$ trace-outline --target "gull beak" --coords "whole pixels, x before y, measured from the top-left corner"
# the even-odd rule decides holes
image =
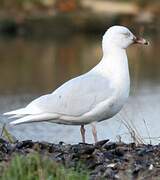
[[[141,38],[137,37],[134,37],[133,42],[136,43],[145,45],[149,45],[149,43],[146,39],[139,37]]]

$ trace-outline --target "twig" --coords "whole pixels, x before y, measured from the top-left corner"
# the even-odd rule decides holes
[[[143,121],[145,125],[148,136],[150,143],[151,144],[152,144],[151,137],[149,131],[149,129],[146,122],[144,118],[143,117]]]
[[[2,137],[4,133],[4,136],[10,143],[14,143],[14,139],[7,129],[6,128],[6,124],[4,122],[1,134]]]

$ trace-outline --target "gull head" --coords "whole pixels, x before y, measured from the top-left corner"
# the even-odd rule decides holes
[[[127,28],[123,26],[113,26],[109,28],[105,33],[103,37],[102,46],[103,46],[103,50],[104,50],[110,47],[112,48],[114,47],[124,49],[126,49],[129,45],[137,43],[140,44],[147,45],[149,44],[148,41],[142,38],[137,37]]]

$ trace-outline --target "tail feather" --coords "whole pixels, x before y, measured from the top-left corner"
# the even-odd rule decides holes
[[[11,122],[10,124],[14,125],[26,123],[35,122],[43,121],[47,121],[58,118],[58,115],[50,113],[43,113],[45,114],[30,115],[28,115],[26,116]]]

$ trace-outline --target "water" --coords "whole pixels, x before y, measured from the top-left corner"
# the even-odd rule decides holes
[[[58,37],[52,37],[51,39],[25,38],[20,37],[16,38],[0,38],[0,70],[1,74],[0,79],[0,113],[1,113],[27,105],[30,101],[39,96],[50,92],[69,79],[79,75],[87,71],[98,63],[102,55],[101,48],[101,35],[89,35],[77,34],[77,35]],[[159,116],[160,112],[160,62],[159,57],[160,53],[159,48],[160,38],[147,35],[151,41],[151,45],[147,47],[137,46],[133,46],[128,49],[128,53],[131,78],[131,94],[127,103],[121,112],[116,116],[114,118],[97,124],[98,138],[100,139],[104,139],[108,138],[115,141],[121,136],[122,140],[127,141],[131,141],[131,137],[126,127],[123,125],[122,120],[127,122],[130,125],[136,129],[143,138],[145,142],[159,143],[160,137]],[[75,143],[81,141],[79,126],[68,126],[46,123],[36,123],[32,124],[21,125],[14,127],[8,126],[9,131],[20,140],[24,139],[28,139],[55,142],[64,141],[68,143]],[[90,125],[86,125],[86,130],[87,142],[93,142]],[[5,122],[9,122],[6,117],[1,116],[1,124]]]

